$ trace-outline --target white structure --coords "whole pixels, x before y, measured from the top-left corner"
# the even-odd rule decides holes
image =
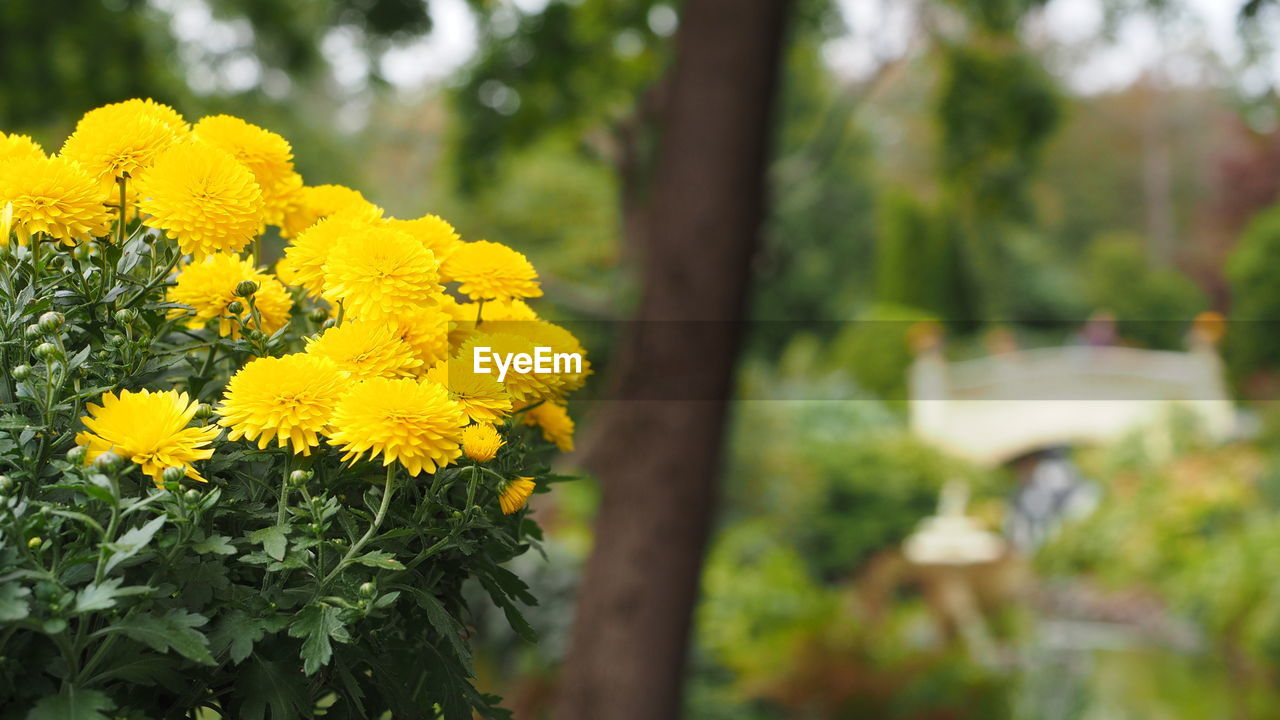
[[[1110,441],[1160,418],[1173,405],[1181,405],[1194,413],[1209,436],[1222,441],[1234,434],[1236,414],[1223,378],[1223,367],[1209,332],[1193,332],[1189,352],[1152,351],[1120,347],[1071,346],[1012,351],[979,359],[948,363],[936,341],[918,354],[909,376],[911,426],[915,433],[954,453],[984,465],[999,465],[1025,453],[1046,447]]]

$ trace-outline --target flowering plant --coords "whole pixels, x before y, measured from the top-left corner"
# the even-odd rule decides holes
[[[541,294],[537,274],[522,254],[497,242],[465,242],[439,217],[394,220],[351,188],[304,185],[284,138],[231,116],[207,117],[190,126],[176,111],[148,100],[132,100],[89,111],[57,154],[48,156],[30,137],[0,134],[0,541],[0,719],[385,717],[461,719],[508,716],[473,686],[461,585],[474,580],[504,612],[518,634],[533,636],[519,609],[535,600],[503,563],[537,544],[540,530],[527,515],[526,500],[554,480],[547,463],[556,449],[571,450],[573,429],[563,399],[582,384],[590,366],[549,374],[512,368],[500,379],[467,363],[469,347],[584,352],[570,332],[540,319],[524,300]],[[278,235],[289,242],[273,273],[262,265],[261,239]]]

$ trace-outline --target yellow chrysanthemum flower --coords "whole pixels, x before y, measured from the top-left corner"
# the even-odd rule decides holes
[[[40,156],[10,160],[0,165],[0,207],[12,204],[13,228],[21,239],[38,232],[72,245],[76,239],[105,235],[109,232],[111,217],[92,178],[76,163],[61,157],[48,158]],[[7,245],[7,233],[0,241]]]
[[[41,158],[46,156],[40,145],[27,135],[11,134],[0,132],[0,163],[9,160],[28,158]]]
[[[71,136],[65,142],[59,154],[78,163],[93,177],[107,197],[113,197],[115,180],[126,177],[137,177],[151,166],[159,156],[185,134],[185,122],[172,109],[154,102],[137,99],[108,105],[90,111],[81,118]]]
[[[481,300],[535,297],[542,295],[536,270],[523,254],[502,244],[482,240],[477,242],[463,243],[452,252],[442,272],[449,278],[460,283],[460,291],[474,300]]]
[[[340,185],[319,185],[299,188],[290,195],[284,214],[284,222],[282,226],[282,235],[289,237],[295,236],[313,225],[321,219],[342,213],[346,213],[369,222],[380,220],[383,214],[382,209],[366,200],[359,191]]]
[[[325,271],[332,251],[348,237],[359,233],[369,226],[370,221],[360,216],[343,212],[321,220],[297,235],[286,249],[277,270],[283,279],[291,285],[301,287],[315,297],[321,296],[325,287]]]
[[[149,226],[164,230],[176,239],[182,251],[198,259],[217,252],[237,252],[248,244],[263,225],[263,202],[262,193],[251,172],[227,153],[205,142],[192,140],[175,144],[159,156],[151,168],[137,182],[140,208],[151,216],[146,222]]]
[[[329,358],[341,369],[349,373],[356,379],[367,379],[375,377],[409,377],[416,374],[423,362],[414,355],[414,349],[395,335],[394,327],[384,322],[355,320],[328,329],[317,338],[308,340],[306,353]]]
[[[504,441],[493,425],[487,424],[474,424],[463,429],[462,438],[463,451],[466,457],[477,462],[488,462],[496,456]]]
[[[294,172],[293,155],[291,145],[280,135],[230,115],[215,115],[203,118],[194,125],[192,132],[199,138],[229,153],[239,162],[250,170],[263,194],[265,204],[276,217],[267,217],[265,221],[277,224],[282,221],[285,201],[290,192],[301,186],[301,177]]]
[[[482,327],[488,333],[506,333],[526,338],[536,347],[548,347],[553,355],[560,354],[576,354],[582,359],[580,372],[565,372],[563,366],[561,372],[544,375],[545,380],[555,388],[557,394],[562,396],[570,392],[580,389],[585,383],[588,376],[593,373],[585,348],[571,332],[560,326],[544,321],[505,321],[486,322]],[[487,315],[488,308],[486,303],[485,311]]]
[[[381,457],[384,466],[399,461],[413,477],[424,471],[431,473],[450,464],[461,454],[462,430],[468,422],[459,404],[449,398],[443,387],[431,382],[408,379],[373,378],[358,384],[339,401],[333,416],[329,442],[345,452],[344,461],[363,456],[366,452],[373,458]]]
[[[523,424],[532,426],[536,425],[541,428],[543,438],[552,443],[562,452],[571,452],[574,448],[574,441],[575,423],[569,415],[565,406],[551,401],[545,401],[522,412],[521,420]]]
[[[348,315],[355,318],[393,316],[424,305],[433,305],[443,290],[439,283],[438,264],[433,254],[410,235],[384,227],[367,227],[359,232],[346,237],[333,248],[325,266],[324,297],[333,303],[342,302]]]
[[[500,489],[499,502],[503,514],[513,514],[524,507],[536,486],[531,477],[519,477],[514,480],[506,482]]]
[[[460,237],[452,225],[438,216],[429,214],[420,218],[409,220],[389,219],[385,222],[390,227],[410,235],[420,242],[426,249],[430,250],[443,266],[447,259],[461,244]],[[443,278],[446,282],[450,278]]]
[[[292,237],[305,228],[293,227],[290,223],[290,218],[300,210],[304,184],[302,176],[294,172],[288,176],[264,198],[264,219],[267,223],[278,227],[282,237],[287,239]]]
[[[265,449],[273,438],[279,447],[290,447],[295,454],[310,455],[311,448],[319,445],[319,435],[328,426],[338,401],[347,388],[348,377],[328,358],[304,354],[293,354],[282,357],[263,357],[249,362],[230,379],[223,399],[220,424],[230,429],[229,438],[234,441],[243,438],[257,442],[259,449]]]
[[[400,313],[394,318],[397,328],[397,335],[405,343],[411,347],[415,356],[423,362],[422,369],[429,368],[449,358],[450,354],[449,333],[450,317],[436,306],[424,306],[410,309]]]
[[[452,398],[458,401],[471,421],[477,423],[494,423],[499,421],[511,412],[514,403],[504,386],[489,374],[478,374],[471,371],[471,366],[459,359],[440,363],[429,370],[426,377],[446,388]]]
[[[86,464],[109,451],[135,463],[159,485],[164,471],[170,467],[182,467],[187,477],[203,482],[204,478],[194,469],[192,462],[212,457],[213,451],[209,446],[219,432],[216,426],[187,427],[197,411],[198,402],[191,400],[185,392],[143,390],[136,392],[125,390],[118,395],[111,393],[103,394],[101,405],[87,404],[88,415],[81,419],[87,430],[76,435],[76,443],[86,448]]]
[[[288,322],[293,303],[287,289],[275,278],[256,269],[250,261],[228,253],[217,253],[186,265],[179,274],[175,285],[167,290],[167,300],[191,308],[195,315],[189,322],[189,327],[200,328],[216,321],[219,334],[225,337],[238,337],[240,324],[257,329],[269,334],[277,331]],[[258,288],[251,300],[235,296],[236,285],[247,280],[257,283]],[[229,312],[228,305],[235,300],[244,307],[238,314]],[[170,309],[170,317],[178,317],[185,314],[184,309]]]
[[[513,364],[508,366],[504,378],[500,381],[514,402],[527,405],[541,400],[559,396],[559,386],[554,375],[536,373],[530,365],[525,372],[518,371]],[[475,347],[486,347],[490,357],[513,357],[519,354],[526,354],[533,358],[536,351],[534,344],[526,338],[508,333],[486,333],[483,331],[472,334],[460,348],[457,357],[465,363],[474,365]],[[489,374],[496,380],[499,372],[495,361],[490,360],[488,364]]]

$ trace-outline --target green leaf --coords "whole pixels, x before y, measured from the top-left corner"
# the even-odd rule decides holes
[[[339,615],[339,609],[328,605],[311,604],[301,610],[289,628],[288,634],[292,637],[304,639],[300,656],[304,661],[304,673],[309,676],[328,663],[332,656],[331,639],[341,643],[349,642],[350,638]]]
[[[283,560],[285,556],[287,543],[286,528],[282,526],[276,525],[250,532],[248,537],[253,542],[262,545],[266,553],[277,561]]]
[[[39,701],[27,716],[27,720],[103,720],[107,717],[104,713],[114,708],[114,703],[104,694],[96,691],[83,689],[68,685],[58,695],[48,696]]]
[[[165,522],[165,516],[161,515],[140,527],[131,529],[120,536],[117,541],[108,545],[114,552],[105,565],[105,572],[109,572],[122,562],[134,556],[148,545]]]
[[[477,578],[489,594],[494,603],[500,607],[513,630],[523,639],[531,643],[537,641],[537,633],[523,616],[519,609],[493,577],[485,574],[477,574]]]
[[[196,553],[207,554],[230,555],[235,554],[236,550],[234,546],[230,543],[231,538],[223,535],[213,535],[203,540],[193,544],[192,548]]]
[[[30,589],[15,582],[0,584],[0,622],[13,622],[25,619],[29,614],[29,605],[26,599],[31,593]]]
[[[359,564],[371,567],[390,570],[404,570],[405,566],[401,563],[390,553],[382,551],[373,551],[357,557],[351,561]]]
[[[399,586],[410,590],[419,605],[426,613],[428,621],[434,630],[448,642],[459,663],[470,672],[471,662],[471,655],[469,647],[463,639],[464,629],[461,623],[449,613],[442,603],[431,592],[405,586]]]
[[[271,720],[290,720],[309,716],[311,707],[306,688],[296,670],[296,663],[277,662],[254,656],[237,676],[232,702],[240,702],[238,712],[228,716],[246,720],[261,720],[266,717],[269,707]]]
[[[238,665],[251,654],[254,644],[265,636],[268,624],[262,619],[251,616],[239,610],[235,610],[223,616],[210,636],[211,651],[217,656],[226,650],[233,663]]]
[[[77,613],[108,609],[116,605],[116,598],[123,595],[138,594],[148,592],[150,588],[143,586],[133,586],[121,589],[123,578],[109,578],[100,583],[92,583],[84,587],[77,596],[73,610]]]
[[[127,637],[144,644],[159,652],[167,652],[171,649],[191,660],[212,666],[215,662],[208,648],[208,640],[202,633],[194,629],[205,624],[208,620],[204,616],[179,609],[172,609],[163,616],[147,615],[131,615],[104,630],[108,632],[115,631],[124,633]]]

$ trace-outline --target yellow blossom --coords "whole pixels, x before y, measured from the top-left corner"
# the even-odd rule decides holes
[[[499,503],[503,513],[508,515],[513,514],[524,507],[536,486],[531,477],[519,477],[514,480],[506,482],[500,489]]]
[[[28,158],[43,158],[45,154],[39,144],[26,135],[0,133],[0,163],[9,160]]]
[[[0,165],[0,207],[11,204],[13,226],[21,239],[38,232],[43,233],[72,245],[75,240],[104,235],[109,231],[111,219],[95,183],[77,164],[64,158],[36,156],[10,160]],[[7,233],[0,242],[8,244]]]
[[[501,244],[482,240],[477,242],[463,243],[453,251],[444,265],[443,272],[449,278],[460,283],[459,290],[474,300],[500,299],[534,297],[542,295],[536,271],[524,255],[513,249]]]
[[[385,322],[354,320],[328,329],[317,338],[308,340],[306,353],[326,357],[334,361],[340,369],[349,373],[356,379],[366,379],[376,377],[408,377],[416,374],[423,362],[414,355],[413,348],[398,337],[393,326]]]
[[[107,198],[114,198],[114,185],[119,178],[137,177],[151,167],[158,157],[185,134],[185,124],[173,109],[153,102],[136,99],[107,105],[90,111],[81,118],[72,134],[64,143],[60,155],[78,163],[93,177]]]
[[[545,401],[524,411],[521,416],[522,423],[526,425],[535,425],[541,428],[543,438],[552,443],[562,452],[571,452],[574,448],[574,439],[575,425],[564,406],[551,401]]]
[[[357,384],[339,402],[334,413],[329,441],[344,453],[344,462],[367,454],[373,459],[381,458],[384,467],[398,461],[414,477],[424,470],[430,474],[451,463],[461,454],[462,430],[467,421],[461,407],[449,398],[443,387],[433,382],[408,379],[373,378]]]
[[[216,322],[219,334],[223,336],[238,337],[240,324],[257,329],[269,334],[276,332],[288,322],[293,303],[285,287],[275,278],[254,268],[250,261],[228,253],[217,253],[186,265],[179,274],[175,285],[167,291],[167,300],[189,307],[194,314],[188,323],[189,327],[200,328]],[[245,280],[257,283],[258,289],[250,299],[235,296],[236,285]],[[227,306],[234,301],[242,306],[240,313],[232,313]],[[186,313],[181,308],[170,309],[170,317],[178,317]]]
[[[223,400],[220,424],[230,429],[229,439],[236,440],[242,437],[257,442],[259,449],[266,448],[274,438],[279,447],[290,447],[295,454],[309,455],[311,448],[319,445],[319,434],[326,430],[338,401],[347,388],[347,376],[328,358],[305,354],[293,354],[278,358],[272,357],[258,358],[245,365],[230,379]]]
[[[432,253],[407,234],[384,227],[369,226],[343,238],[330,252],[324,271],[324,297],[333,303],[342,302],[349,317],[393,316],[420,306],[434,304],[442,289],[439,283],[438,265]]]
[[[427,378],[444,386],[452,397],[459,402],[470,420],[476,423],[493,423],[500,420],[511,412],[513,405],[511,397],[507,392],[504,386],[491,375],[472,372],[472,367],[462,360],[453,360],[440,363],[427,372]]]
[[[170,467],[182,468],[187,477],[204,482],[191,463],[212,457],[213,451],[209,446],[220,431],[214,426],[188,427],[199,405],[185,394],[174,391],[151,391],[146,389],[136,392],[127,390],[103,395],[100,405],[89,403],[87,407],[88,415],[81,419],[87,430],[76,435],[76,442],[87,449],[85,457],[87,464],[106,452],[112,452],[136,464],[159,485],[165,470]]]
[[[487,462],[493,459],[504,442],[502,438],[492,424],[477,424],[468,426],[463,430],[462,437],[463,451],[467,458],[479,462]]]

